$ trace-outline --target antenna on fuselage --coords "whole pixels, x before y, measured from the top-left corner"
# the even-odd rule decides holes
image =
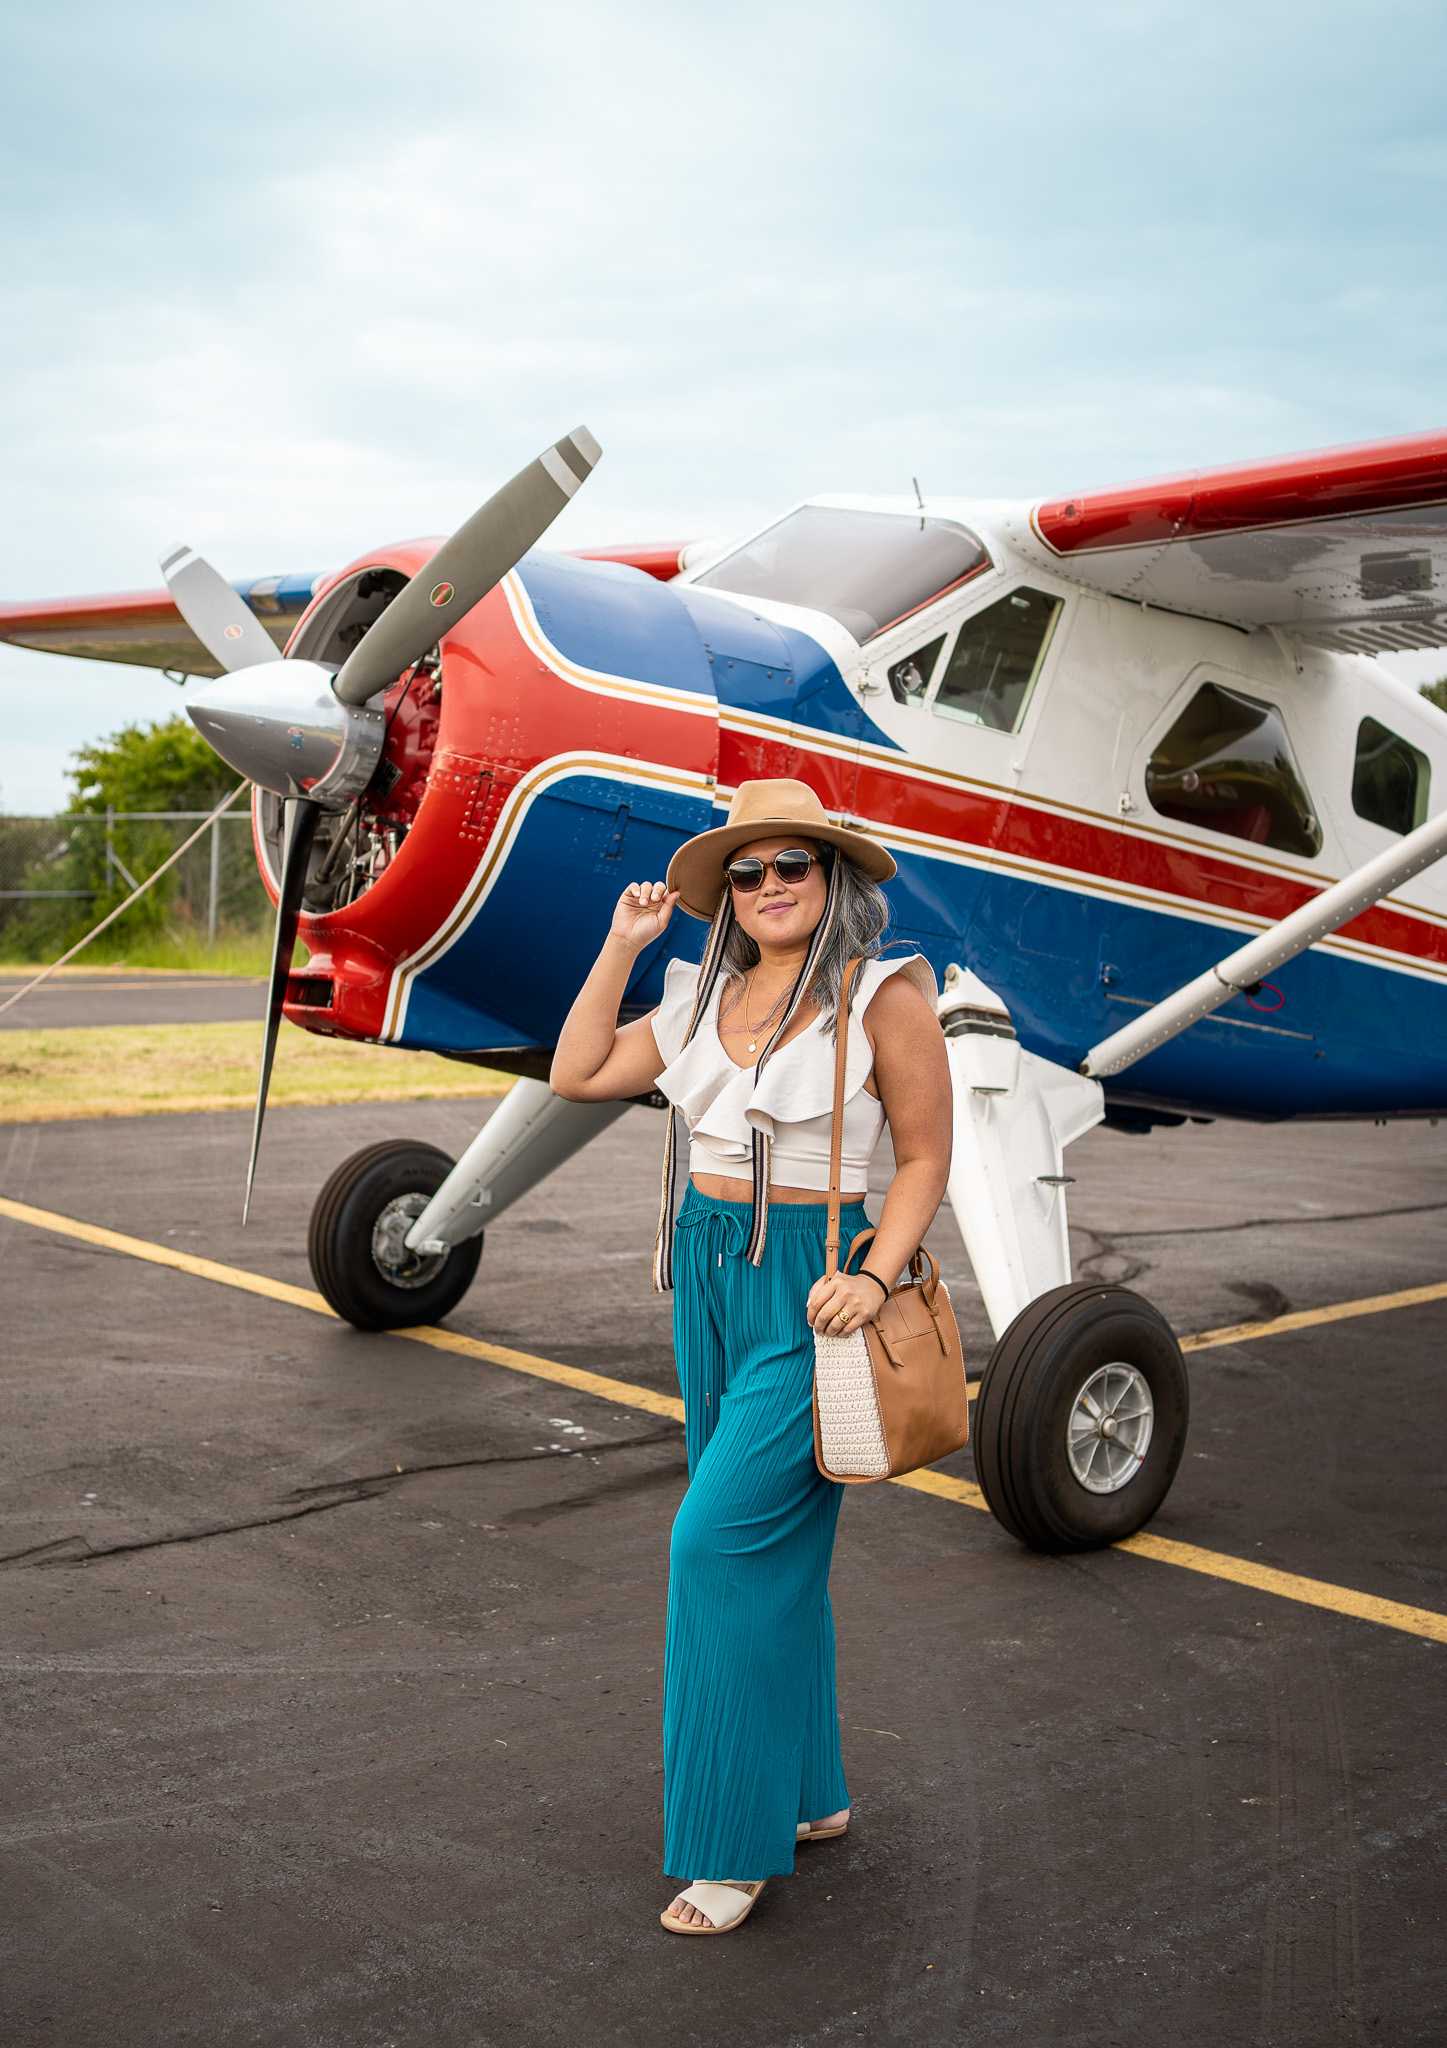
[[[912,481],[920,511],[920,530],[923,531],[925,526],[924,507],[924,502],[917,477],[913,477]]]

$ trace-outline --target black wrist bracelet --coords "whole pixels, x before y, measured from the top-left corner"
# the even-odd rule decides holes
[[[860,1277],[869,1277],[875,1284],[880,1286],[886,1299],[893,1290],[876,1274],[866,1267],[861,1267],[859,1271]]]

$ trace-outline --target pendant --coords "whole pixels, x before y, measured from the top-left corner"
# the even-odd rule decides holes
[[[756,1045],[754,1042],[750,1042],[747,1049],[750,1054],[754,1053],[756,1050]]]

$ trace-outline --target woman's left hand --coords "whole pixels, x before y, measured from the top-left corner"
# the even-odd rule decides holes
[[[810,1291],[806,1306],[806,1314],[811,1327],[820,1335],[844,1336],[873,1320],[886,1299],[880,1286],[867,1276],[841,1274],[829,1278],[821,1278]]]

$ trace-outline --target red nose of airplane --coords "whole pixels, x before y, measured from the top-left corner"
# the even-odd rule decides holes
[[[403,696],[424,672],[443,635],[461,623],[545,532],[589,475],[602,450],[586,428],[579,426],[512,478],[447,540],[402,571],[366,568],[324,595],[304,618],[287,658],[277,661],[269,638],[229,584],[187,546],[174,547],[161,560],[177,609],[226,674],[195,707],[195,723],[222,756],[272,796],[291,799],[285,821],[278,819],[281,858],[272,864],[277,902],[269,1001],[247,1186],[249,1203],[276,1039],[289,987],[292,954],[303,908],[325,878],[339,872],[344,889],[377,874],[377,846],[359,867],[363,806],[388,732],[382,697],[406,670]],[[382,828],[386,864],[395,856],[398,835]]]

